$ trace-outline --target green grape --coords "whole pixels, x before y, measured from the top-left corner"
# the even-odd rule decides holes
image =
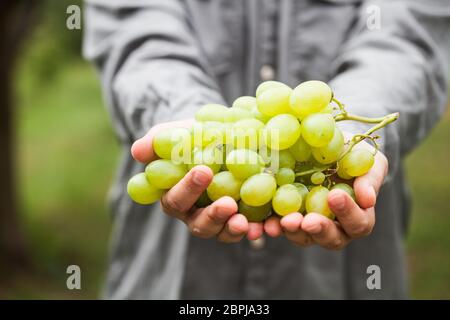
[[[241,108],[230,108],[230,117],[228,122],[235,122],[244,119],[251,119],[254,117],[252,112],[249,110],[248,110]]]
[[[310,145],[308,145],[301,135],[297,140],[294,145],[292,145],[289,149],[295,160],[299,162],[304,162],[308,161],[311,155],[312,151]]]
[[[287,215],[291,213],[299,212],[302,202],[302,197],[295,186],[291,184],[287,184],[278,188],[272,200],[272,206],[274,210],[278,215],[283,216]]]
[[[334,215],[330,209],[328,205],[328,196],[329,190],[322,186],[316,186],[311,189],[306,198],[306,212],[309,213],[314,212],[325,216],[331,219],[334,219]]]
[[[226,164],[228,169],[235,177],[239,179],[244,180],[251,176],[262,172],[264,168],[264,162],[262,158],[259,154],[254,151],[246,149],[237,149],[232,151],[227,155],[226,160]]]
[[[192,134],[194,142],[193,144],[197,147],[203,148],[206,147],[216,147],[223,144],[225,141],[225,137],[228,126],[227,124],[215,121],[208,121],[201,123],[196,123],[193,128],[193,134]]]
[[[265,143],[269,148],[279,150],[287,149],[293,145],[297,140],[300,136],[301,132],[301,128],[300,124],[296,118],[292,115],[288,114],[281,114],[274,117],[267,123],[265,128],[263,131],[263,136],[265,140]]]
[[[264,127],[264,123],[256,119],[244,119],[236,122],[232,127],[232,129],[227,131],[227,143],[231,143],[235,148],[246,148],[254,150],[257,150],[259,145],[260,132]]]
[[[294,157],[290,151],[288,150],[280,150],[279,152],[278,150],[279,162],[279,167],[282,168],[287,168],[294,169],[296,164],[296,161]]]
[[[365,174],[370,170],[374,163],[374,154],[367,149],[353,149],[340,160],[342,168],[349,176],[356,177],[361,176]]]
[[[290,96],[292,91],[293,90],[286,86],[281,86],[269,89],[260,94],[257,98],[257,102],[258,108],[261,114],[271,117],[281,114],[286,114],[290,112],[289,101]]]
[[[247,204],[251,206],[261,206],[269,202],[272,198],[275,192],[277,187],[275,178],[271,175],[266,173],[260,173],[250,177],[243,183],[240,191],[240,195],[243,201]]]
[[[335,185],[330,189],[333,190],[338,189],[343,191],[346,192],[356,203],[356,198],[355,193],[352,187],[345,183],[339,183]]]
[[[240,198],[240,189],[243,181],[237,179],[231,172],[227,171],[223,171],[214,175],[213,179],[207,189],[207,194],[210,199],[214,201],[218,200],[222,197],[227,196],[232,197],[237,202]]]
[[[291,89],[287,86],[287,85],[281,82],[277,81],[267,81],[263,82],[257,87],[255,96],[258,97],[264,92],[270,89],[282,87]]]
[[[195,205],[199,208],[203,208],[209,206],[212,202],[212,201],[208,196],[206,191],[204,191],[197,200]]]
[[[163,194],[163,190],[157,188],[153,185],[149,183],[145,174],[146,173],[138,173],[132,177],[129,181],[127,185],[127,191],[131,199],[135,202],[143,205],[150,204],[157,201],[161,198]]]
[[[341,161],[338,162],[338,167],[337,174],[340,178],[346,180],[350,180],[354,178],[348,174],[343,167]]]
[[[169,160],[161,159],[152,162],[145,167],[145,171],[147,178],[151,184],[160,189],[169,189],[181,180],[187,172],[187,167],[183,164],[175,164]]]
[[[317,114],[312,114],[304,118],[302,122],[302,135],[305,141],[311,146],[317,148],[321,147],[325,147],[332,139],[334,134],[335,128],[335,122],[333,117],[329,114],[325,114],[315,113]]]
[[[233,108],[241,108],[250,111],[257,107],[256,98],[251,96],[243,96],[238,98],[233,102],[232,107]]]
[[[293,111],[301,120],[305,117],[311,114],[319,112],[328,106],[332,99],[333,95],[331,88],[325,83],[320,81],[314,81],[310,81],[304,82],[299,85],[294,89],[290,98],[290,106]]]
[[[311,183],[316,184],[314,185],[319,185],[323,183],[325,179],[325,174],[321,172],[316,172],[311,175]]]
[[[305,212],[306,206],[306,198],[309,192],[309,190],[304,184],[295,182],[293,184],[297,189],[301,196],[303,201],[301,207],[299,211],[301,213]]]
[[[218,104],[207,104],[203,106],[196,112],[195,117],[196,121],[202,122],[203,121],[210,121],[227,122],[232,121],[232,116],[229,108],[225,106]]]
[[[334,107],[332,103],[328,104],[328,106],[321,110],[320,113],[327,113],[332,114],[334,111]]]
[[[256,107],[251,110],[253,117],[254,118],[264,123],[267,123],[270,119],[271,117],[264,115],[261,113],[259,111],[257,107]]]
[[[209,148],[202,149],[197,149],[193,151],[192,156],[192,160],[188,167],[190,170],[197,165],[206,165],[212,170],[214,174],[220,171],[221,167],[223,163],[223,151],[217,148]]]
[[[247,205],[246,203],[241,200],[238,205],[239,211],[239,213],[243,214],[247,219],[250,222],[261,222],[268,218],[270,215],[272,206],[270,202],[264,205],[256,207]]]
[[[331,140],[326,146],[318,148],[312,148],[312,155],[316,161],[322,164],[330,164],[336,162],[340,157],[343,152],[344,148],[344,137],[341,131],[335,126],[333,137]]]
[[[173,158],[176,160],[182,158],[184,154],[189,155],[191,151],[193,146],[191,142],[191,134],[189,129],[183,128],[168,128],[159,132],[154,136],[153,141],[153,149],[157,155],[161,158],[169,160]]]
[[[290,184],[294,183],[295,179],[295,172],[290,168],[280,168],[276,174],[276,181],[278,186],[287,185],[285,184]]]

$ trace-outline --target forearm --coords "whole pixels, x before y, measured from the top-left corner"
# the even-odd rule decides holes
[[[181,2],[176,0],[143,2],[134,6],[123,0],[110,2],[103,0],[90,0],[87,7],[87,30],[85,40],[85,56],[94,62],[99,69],[105,94],[118,131],[122,138],[132,141],[141,136],[155,123],[190,117],[200,105],[209,102],[221,103],[222,99],[214,79],[209,71],[209,65],[188,22],[189,18]]]

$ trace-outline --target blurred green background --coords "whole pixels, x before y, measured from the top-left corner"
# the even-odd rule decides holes
[[[119,150],[103,104],[98,80],[92,67],[80,58],[81,31],[68,31],[65,27],[66,7],[81,1],[56,1],[44,1],[39,23],[28,38],[19,62],[15,78],[17,148],[18,174],[21,218],[31,250],[34,266],[33,271],[12,276],[6,283],[0,285],[0,298],[14,299],[19,298],[96,298],[100,295],[107,259],[109,230],[111,226],[105,200],[108,188],[113,178]],[[410,291],[413,298],[427,298],[450,299],[450,216],[447,201],[450,194],[450,172],[443,168],[450,157],[450,147],[447,142],[450,135],[450,113],[448,112],[432,133],[406,160],[413,201],[413,212],[407,244],[410,267]],[[66,290],[66,267],[71,264],[79,264],[82,271],[82,290]]]

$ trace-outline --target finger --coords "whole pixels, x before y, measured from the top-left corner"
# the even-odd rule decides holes
[[[375,214],[373,209],[362,210],[347,193],[341,190],[331,190],[328,196],[328,204],[331,210],[335,215],[345,232],[352,238],[357,238],[365,236],[371,233],[375,223]]]
[[[249,230],[247,236],[248,240],[256,240],[260,238],[262,236],[263,232],[263,223],[259,222],[258,223],[252,222],[250,222],[249,225]]]
[[[194,121],[193,119],[188,119],[186,120],[177,121],[162,123],[157,125],[153,127],[149,130],[145,136],[139,139],[134,142],[131,148],[131,153],[134,159],[140,162],[144,163],[148,163],[158,158],[153,149],[153,139],[156,134],[161,131],[168,128],[175,127],[180,128],[182,127],[187,128],[191,127]]]
[[[209,238],[215,236],[220,233],[229,219],[237,213],[238,207],[235,201],[230,197],[222,197],[207,207],[202,210],[198,210],[192,215],[187,215],[186,222],[192,234],[195,236],[203,238]]]
[[[282,229],[280,223],[280,218],[274,215],[270,217],[264,222],[264,231],[271,237],[275,237],[273,238],[279,237],[282,233]]]
[[[374,164],[367,174],[362,176],[355,179],[354,184],[354,188],[357,201],[361,208],[366,209],[375,206],[377,195],[382,185],[387,173],[388,169],[388,162],[385,156],[379,152],[375,156],[375,160]]]
[[[204,190],[207,188],[213,177],[213,172],[209,167],[201,165],[200,166],[196,166],[187,173],[185,177],[167,192],[161,199],[161,204],[164,212],[170,215],[183,220],[185,219],[186,214],[195,203]]]
[[[285,216],[281,218],[280,222],[281,228],[282,226],[283,231],[294,232],[298,231],[300,227],[303,217],[300,213],[293,213]]]
[[[245,235],[249,230],[249,225],[247,220],[245,216],[241,214],[234,214],[228,221],[223,229],[217,237],[219,241],[226,243],[235,243],[240,241]]]
[[[314,242],[325,248],[333,250],[339,250],[343,248],[348,244],[350,240],[338,224],[322,215],[315,213],[310,213],[305,216],[301,225],[302,230],[309,234]]]
[[[303,220],[303,216],[299,213],[294,213],[286,216],[281,219],[280,223],[283,229],[285,235],[287,239],[295,244],[304,247],[311,246],[314,242],[311,237],[311,236],[304,232],[301,228],[301,224]]]

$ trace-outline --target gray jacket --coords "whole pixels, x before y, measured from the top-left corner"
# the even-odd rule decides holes
[[[113,217],[112,251],[105,292],[107,298],[142,298],[157,299],[198,298],[274,299],[346,298],[407,298],[404,239],[408,218],[408,201],[401,164],[403,156],[422,140],[442,114],[447,101],[450,24],[450,0],[436,0],[278,0],[246,0],[87,0],[84,53],[98,68],[112,120],[123,147],[123,155],[117,179],[111,193]],[[284,238],[266,239],[263,248],[257,248],[245,241],[230,245],[191,237],[183,224],[163,214],[158,205],[140,206],[133,203],[126,194],[126,183],[130,176],[144,168],[130,157],[130,144],[156,123],[191,117],[199,106],[207,102],[229,103],[238,96],[253,94],[262,77],[270,78],[270,70],[278,79],[292,86],[309,79],[323,80],[331,83],[335,93],[352,112],[368,116],[378,116],[397,111],[401,113],[401,120],[381,132],[384,152],[390,161],[390,172],[377,201],[377,222],[373,233],[367,238],[354,241],[343,251],[335,252],[316,247],[305,249],[294,246]],[[367,269],[372,264],[381,268],[381,290],[367,288]],[[346,130],[360,132],[366,127],[349,123],[344,125]],[[381,14],[381,25],[377,25],[377,13]],[[275,8],[278,16],[275,20],[271,11]]]

